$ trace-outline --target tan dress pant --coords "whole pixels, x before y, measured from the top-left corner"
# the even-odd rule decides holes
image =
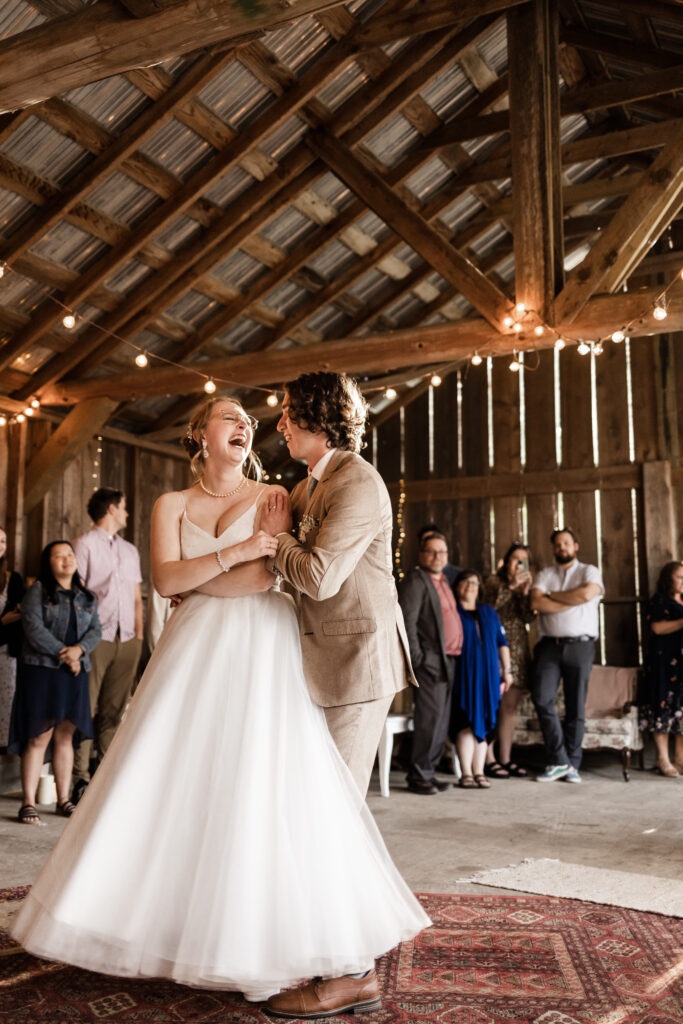
[[[89,674],[89,687],[91,711],[94,723],[94,739],[100,759],[104,756],[119,725],[131,693],[141,652],[142,640],[135,638],[122,642],[118,637],[113,641],[101,641],[91,654],[91,670]],[[89,766],[94,741],[84,740],[75,751],[73,774],[75,779],[90,780]]]
[[[366,796],[372,771],[380,740],[389,709],[394,697],[393,693],[390,697],[384,697],[369,701],[334,707],[326,707],[324,710],[329,730],[341,755],[351,772],[363,796]]]

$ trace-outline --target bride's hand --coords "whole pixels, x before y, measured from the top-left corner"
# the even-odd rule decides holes
[[[245,562],[264,557],[271,558],[276,554],[278,545],[277,538],[269,534],[262,530],[259,530],[246,540],[237,546],[237,552],[240,562]]]

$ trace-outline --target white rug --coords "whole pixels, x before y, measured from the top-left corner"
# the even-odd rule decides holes
[[[560,897],[605,904],[683,918],[683,882],[671,879],[598,868],[546,858],[525,860],[518,864],[499,869],[484,870],[459,881],[536,894]]]

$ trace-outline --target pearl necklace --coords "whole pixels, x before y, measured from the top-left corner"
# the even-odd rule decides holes
[[[247,477],[242,476],[240,483],[233,489],[225,493],[213,492],[206,487],[201,478],[199,480],[200,487],[204,492],[210,496],[218,498],[225,498],[236,494],[241,488],[246,481]]]

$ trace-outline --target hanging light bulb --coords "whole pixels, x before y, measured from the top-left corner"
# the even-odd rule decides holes
[[[668,314],[666,296],[662,296],[657,302],[653,310],[653,316],[656,320],[661,321],[667,318]]]
[[[559,337],[554,344],[554,348],[560,351],[565,348],[566,344],[563,338]]]
[[[147,355],[143,352],[139,352],[136,356],[134,361],[138,367],[143,368],[148,365],[148,359]]]
[[[30,405],[25,408],[24,408],[23,412],[24,416],[31,417],[34,415],[34,410]]]
[[[593,351],[595,355],[601,355],[604,350],[603,346],[602,341],[597,341],[593,347]]]
[[[481,356],[475,350],[475,354],[472,357],[471,361],[472,365],[479,366],[483,360]]]
[[[76,323],[76,319],[74,315],[69,313],[63,317],[62,322],[63,326],[68,329],[73,329]]]
[[[534,334],[538,337],[539,337],[543,336],[545,329],[543,325],[539,324],[535,326],[534,330]]]
[[[23,413],[19,413],[16,418],[16,422],[18,423],[22,423],[25,421],[25,417]]]
[[[7,423],[7,418],[4,414],[0,414],[0,426],[5,426]]]
[[[276,393],[270,393],[266,399],[266,404],[272,408],[276,407],[279,403],[279,399]]]
[[[38,398],[33,398],[30,403],[31,407],[34,409],[38,409],[40,406],[40,402]]]
[[[4,275],[7,264],[6,265],[5,261],[0,261],[0,277],[1,279]]]
[[[386,399],[392,400],[396,398],[397,394],[396,390],[392,387],[385,388],[384,394]]]
[[[517,321],[513,323],[512,328],[515,333],[519,333],[523,330],[522,325],[519,321]]]
[[[522,317],[526,311],[526,305],[522,302],[518,302],[515,306],[515,313],[517,317]]]
[[[513,359],[509,365],[509,370],[515,373],[519,372],[521,368],[521,364],[518,359],[515,352]]]
[[[590,345],[583,340],[579,342],[577,349],[580,355],[586,355],[590,353]]]
[[[513,316],[508,315],[506,316],[505,316],[503,320],[503,325],[507,328],[511,328],[514,322]]]
[[[437,374],[431,375],[430,382],[431,386],[436,387],[440,386],[442,382],[442,378]]]
[[[625,334],[620,330],[615,330],[611,336],[611,340],[615,343],[622,343],[625,339]]]
[[[208,394],[212,394],[216,392],[217,388],[215,383],[212,378],[208,378],[204,385],[204,391]]]

